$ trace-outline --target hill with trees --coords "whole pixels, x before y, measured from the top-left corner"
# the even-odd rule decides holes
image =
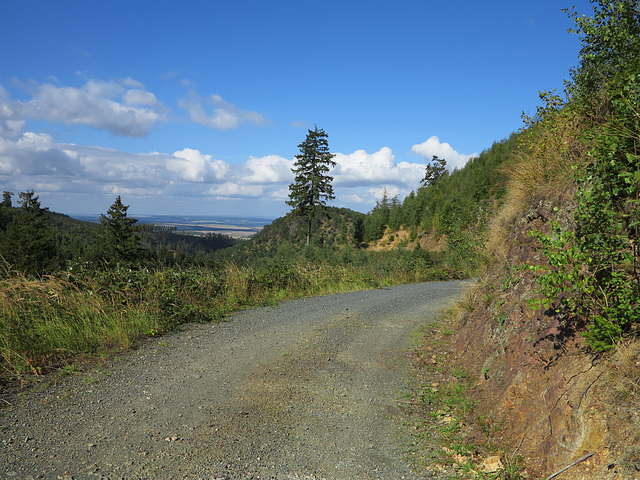
[[[293,209],[248,241],[236,242],[224,236],[193,237],[157,227],[140,228],[118,198],[99,224],[87,224],[47,211],[33,191],[19,193],[19,207],[12,206],[10,192],[6,192],[0,205],[0,254],[4,260],[0,278],[0,354],[3,381],[23,379],[69,364],[76,355],[94,355],[108,347],[128,347],[138,339],[170,330],[187,321],[215,321],[234,309],[294,297],[437,279],[477,277],[479,285],[435,328],[427,332],[416,350],[416,389],[413,406],[426,420],[416,425],[416,458],[438,463],[456,475],[489,475],[487,458],[495,458],[494,479],[543,478],[571,464],[573,478],[634,478],[638,469],[640,374],[639,311],[640,271],[640,8],[635,0],[594,0],[592,17],[567,10],[582,41],[578,67],[573,69],[564,93],[541,92],[541,105],[533,116],[523,115],[523,129],[496,143],[461,168],[448,173],[445,159],[435,157],[427,164],[420,187],[403,199],[385,194],[367,214],[325,205],[334,197],[329,173],[332,159],[324,131],[316,127],[301,144],[288,203]]]
[[[640,303],[638,231],[640,213],[640,7],[636,1],[593,1],[594,16],[580,16],[572,9],[567,10],[582,41],[578,66],[573,70],[563,95],[546,91],[540,93],[541,103],[534,116],[524,115],[525,126],[517,138],[517,147],[503,167],[506,191],[501,203],[490,218],[484,248],[486,266],[480,272],[478,287],[469,293],[447,321],[426,335],[416,357],[425,378],[415,397],[432,416],[446,415],[446,426],[419,427],[416,437],[441,438],[445,451],[441,462],[462,478],[469,471],[495,472],[496,478],[554,478],[570,468],[564,479],[637,478],[638,472],[640,373],[640,342],[637,337]]]

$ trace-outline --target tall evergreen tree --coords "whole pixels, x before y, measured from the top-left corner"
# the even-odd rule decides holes
[[[100,214],[100,228],[98,234],[98,246],[100,259],[108,263],[138,263],[144,256],[145,252],[141,244],[141,239],[139,231],[138,220],[127,216],[128,204],[126,207],[122,202],[119,195],[110,207],[106,215]]]
[[[309,130],[305,141],[298,146],[300,154],[296,156],[295,166],[292,170],[295,176],[295,182],[288,187],[290,191],[288,205],[293,207],[293,213],[307,217],[307,246],[310,241],[312,226],[312,221],[316,213],[316,207],[325,206],[327,201],[335,198],[332,185],[333,177],[327,174],[337,163],[333,160],[334,154],[330,153],[327,140],[328,136],[324,131],[316,126],[314,130]]]
[[[13,269],[29,274],[36,275],[51,273],[60,266],[56,246],[55,232],[48,214],[48,208],[42,208],[38,196],[31,190],[19,194],[20,208],[12,214],[8,224],[0,242],[0,254]]]

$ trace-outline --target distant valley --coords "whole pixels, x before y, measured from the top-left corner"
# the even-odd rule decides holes
[[[177,232],[182,232],[195,235],[210,233],[216,233],[228,235],[234,238],[247,239],[259,232],[264,226],[270,224],[274,219],[262,217],[234,217],[199,215],[131,215],[138,219],[140,224],[151,224],[171,227],[175,227]],[[99,222],[100,215],[69,215],[73,218],[80,220],[94,222]]]

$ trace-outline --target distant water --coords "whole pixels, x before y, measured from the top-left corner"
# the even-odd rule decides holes
[[[150,224],[176,227],[178,231],[216,232],[220,232],[236,230],[245,230],[257,232],[264,226],[272,223],[274,219],[263,217],[212,216],[204,215],[131,215],[132,218],[136,218],[142,224]],[[101,215],[72,215],[70,217],[80,220],[98,223]]]

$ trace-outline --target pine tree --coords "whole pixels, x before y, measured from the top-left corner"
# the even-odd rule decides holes
[[[41,207],[39,197],[35,195],[33,190],[19,193],[20,201],[20,208],[11,214],[8,225],[0,241],[0,255],[15,270],[33,275],[40,275],[54,272],[59,266],[59,260],[56,246],[55,231],[51,223],[47,208]]]
[[[312,227],[312,221],[316,213],[316,207],[325,206],[327,201],[334,199],[332,182],[334,178],[328,174],[330,170],[337,163],[333,160],[334,154],[330,154],[327,140],[328,136],[324,131],[316,126],[314,130],[309,130],[305,141],[298,146],[301,153],[296,156],[295,166],[292,170],[295,176],[295,182],[288,187],[290,191],[288,205],[293,207],[294,214],[307,217],[307,245],[309,245]]]
[[[139,220],[127,216],[127,211],[129,207],[123,204],[119,195],[110,207],[106,215],[100,214],[100,222],[101,226],[98,233],[99,255],[100,259],[108,263],[138,263],[144,256],[145,252],[141,244],[141,240],[139,230],[139,226],[135,225]]]
[[[421,184],[426,187],[427,186],[434,185],[447,176],[448,176],[448,172],[446,169],[446,160],[435,155],[433,155],[431,162],[426,165],[425,173],[425,177],[421,180]]]

